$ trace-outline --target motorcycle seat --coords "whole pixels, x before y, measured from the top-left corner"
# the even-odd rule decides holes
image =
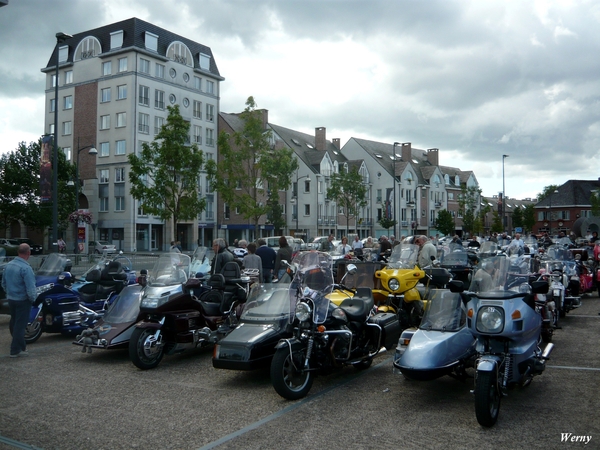
[[[374,305],[374,301],[372,291],[368,288],[358,288],[354,297],[343,300],[340,305],[340,308],[344,310],[347,316],[350,321],[356,321],[360,322],[365,320]]]

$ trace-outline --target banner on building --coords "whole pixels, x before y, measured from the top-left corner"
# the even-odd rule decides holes
[[[42,202],[46,202],[51,200],[52,192],[52,157],[51,159],[53,144],[53,140],[52,136],[44,136],[42,139],[41,155],[40,160],[40,194]]]

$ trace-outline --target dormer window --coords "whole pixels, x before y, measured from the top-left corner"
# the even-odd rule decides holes
[[[77,61],[94,57],[101,53],[101,46],[99,41],[96,37],[90,36],[83,39],[78,45],[75,51],[73,59]]]
[[[122,47],[123,43],[123,38],[124,34],[122,30],[110,33],[110,49],[117,49]]]
[[[455,184],[456,186],[460,186],[460,179],[458,175],[455,175]]]
[[[445,184],[448,185],[450,184],[450,179],[448,174],[445,174],[444,176]]]
[[[158,36],[158,35],[149,32],[145,32],[145,45],[146,49],[152,51],[157,52]]]
[[[210,69],[210,61],[211,57],[210,56],[206,54],[200,53],[199,56],[199,64],[201,69],[207,71],[211,70]]]
[[[405,177],[405,180],[406,184],[411,185],[413,180],[413,176],[411,172],[408,172]]]

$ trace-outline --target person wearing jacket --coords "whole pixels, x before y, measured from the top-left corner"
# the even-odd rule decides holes
[[[285,236],[281,236],[279,239],[279,248],[276,254],[276,258],[274,268],[274,275],[279,279],[282,277],[286,270],[281,261],[285,260],[289,263],[291,263],[293,254],[293,248],[289,245]]]
[[[222,270],[227,262],[233,261],[234,257],[232,253],[228,250],[225,240],[221,238],[218,238],[213,241],[213,250],[215,254],[212,266],[212,274],[219,274]]]
[[[18,256],[8,263],[5,268],[2,279],[2,288],[4,289],[9,305],[11,318],[9,323],[13,336],[10,348],[10,357],[28,356],[26,349],[25,333],[32,305],[36,298],[36,280],[33,270],[28,262],[31,252],[29,245],[25,243],[19,245],[18,250]]]
[[[266,244],[266,239],[260,238],[257,242],[260,247],[256,250],[256,254],[260,257],[262,261],[262,266],[263,278],[265,283],[271,283],[273,278],[273,271],[275,264],[276,256],[276,252]]]

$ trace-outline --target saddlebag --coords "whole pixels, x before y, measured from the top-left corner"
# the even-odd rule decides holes
[[[198,328],[202,322],[201,317],[199,311],[192,310],[190,311],[186,311],[176,312],[170,315],[172,322],[173,327],[176,333],[186,332],[191,329]]]
[[[380,326],[382,331],[381,344],[388,350],[397,346],[400,335],[400,324],[396,314],[390,313],[379,313],[369,318],[369,322]]]

